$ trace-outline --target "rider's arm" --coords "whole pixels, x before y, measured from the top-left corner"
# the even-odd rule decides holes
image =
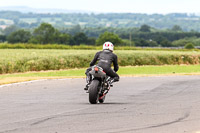
[[[113,63],[114,65],[114,71],[117,72],[119,68],[118,64],[118,60],[116,55],[115,54]]]
[[[93,60],[91,61],[90,66],[94,66],[98,59],[100,52],[97,52]]]

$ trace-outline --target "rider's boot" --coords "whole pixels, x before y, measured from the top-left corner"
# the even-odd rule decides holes
[[[112,83],[120,81],[119,80],[119,78],[117,77],[112,78],[110,81],[111,86],[112,84]]]
[[[86,91],[88,91],[89,86],[91,82],[91,75],[88,74],[86,78],[86,85],[84,89]]]
[[[88,90],[90,83],[87,83],[84,89],[86,92]]]
[[[119,81],[119,77],[114,77],[113,80],[114,78],[114,82],[118,82]]]

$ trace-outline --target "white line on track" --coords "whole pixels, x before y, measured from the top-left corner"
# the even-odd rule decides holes
[[[26,81],[22,82],[14,83],[2,85],[0,85],[0,88],[6,87],[14,85],[18,85],[22,84],[31,83],[43,81],[50,80],[48,79],[41,79],[39,80]],[[70,78],[65,78],[63,79],[50,79],[53,80],[65,80]],[[71,78],[69,79],[73,79],[75,78]]]
[[[40,80],[35,80],[22,82],[9,84],[4,85],[0,85],[0,88],[6,87],[14,85],[18,85],[28,83],[32,83],[42,81],[46,81],[48,79],[42,79]]]

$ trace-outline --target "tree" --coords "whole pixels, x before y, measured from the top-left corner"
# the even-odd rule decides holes
[[[181,47],[182,45],[182,47],[186,45],[186,44],[191,42],[192,41],[185,38],[183,39],[176,40],[172,42],[172,45],[176,47]]]
[[[98,39],[96,40],[96,44],[99,45],[103,45],[105,41],[106,42],[109,41],[113,43],[115,45],[120,45],[122,43],[122,39],[116,34],[109,32],[104,32],[104,33],[100,35]]]
[[[80,25],[76,25],[72,27],[69,32],[71,35],[74,35],[81,32],[81,26]]]
[[[28,31],[26,31],[22,29],[11,33],[7,38],[7,41],[10,43],[27,43],[31,37],[31,33]]]
[[[175,25],[172,27],[172,31],[179,32],[177,31],[182,31],[182,29],[179,25]]]
[[[14,24],[18,24],[20,20],[19,18],[14,18],[16,19],[13,19]]]
[[[6,36],[4,35],[0,35],[0,42],[5,42],[6,40]]]
[[[151,30],[150,31],[150,26],[143,24],[145,25],[142,25],[140,29],[139,30],[139,31],[144,32],[150,32]]]
[[[17,26],[25,28],[29,28],[30,24],[25,22],[19,22],[17,25]]]
[[[55,42],[58,44],[65,44],[69,45],[72,38],[71,35],[62,33],[60,33],[56,39]]]
[[[136,39],[135,42],[135,46],[144,47],[149,47],[149,45],[148,41],[147,41],[143,39]]]
[[[35,43],[46,44],[50,44],[55,43],[55,39],[59,34],[57,30],[50,24],[46,23],[42,23],[39,27],[34,30],[33,34],[33,38],[30,40],[32,40],[31,42]]]
[[[154,39],[158,44],[162,44],[160,43],[163,42],[165,40],[166,40],[168,39],[163,36],[164,35],[159,35],[159,34],[155,36]]]
[[[162,41],[161,41],[160,45],[163,47],[171,47],[172,45],[170,41],[166,39]]]
[[[87,44],[88,45],[94,45],[96,41],[96,38],[90,37],[89,39],[88,37]]]
[[[183,47],[186,49],[194,49],[195,48],[193,43],[188,43]]]
[[[158,45],[156,41],[150,40],[148,42],[150,47],[157,47]]]
[[[3,34],[7,36],[13,32],[17,31],[18,30],[20,29],[16,26],[14,25],[12,25],[4,29]]]
[[[76,33],[73,38],[75,42],[76,45],[85,44],[87,43],[88,39],[88,37],[84,34],[86,33],[79,32],[81,33]]]

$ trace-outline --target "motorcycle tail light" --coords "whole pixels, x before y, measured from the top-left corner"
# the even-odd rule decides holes
[[[94,69],[95,71],[99,71],[98,67],[95,67]]]

